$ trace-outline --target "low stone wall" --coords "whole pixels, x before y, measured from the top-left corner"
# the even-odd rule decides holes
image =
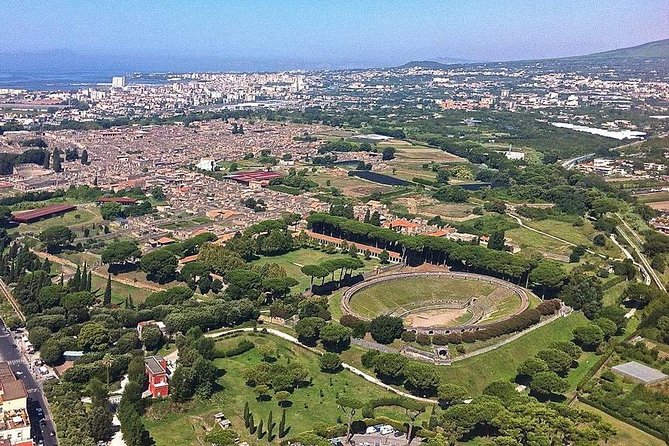
[[[346,314],[351,314],[362,319],[369,320],[355,313],[350,306],[350,300],[356,293],[368,287],[387,281],[423,277],[442,277],[446,279],[459,279],[479,281],[489,283],[510,290],[521,299],[521,304],[514,314],[508,316],[509,318],[523,312],[529,305],[529,295],[525,289],[504,280],[488,276],[472,273],[445,271],[443,272],[400,272],[392,274],[378,275],[352,286],[343,293],[341,304],[342,311]],[[409,329],[417,333],[434,334],[447,334],[456,332],[475,331],[485,327],[490,324],[476,324],[485,314],[485,309],[481,307],[477,301],[469,300],[457,308],[469,308],[474,315],[469,323],[452,327],[426,327],[414,326]],[[404,313],[414,312],[424,308],[430,308],[432,304],[426,302],[426,306],[416,308]],[[456,301],[449,300],[449,304]]]

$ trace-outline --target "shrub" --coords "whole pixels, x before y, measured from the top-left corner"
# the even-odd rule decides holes
[[[541,302],[535,309],[543,316],[555,314],[561,307],[561,303],[559,299],[552,299]]]
[[[376,358],[377,358],[380,353],[379,351],[373,350],[367,350],[361,357],[361,362],[364,367],[369,368],[373,368],[375,363]]]
[[[434,345],[438,345],[442,346],[447,344],[448,343],[448,339],[446,335],[440,334],[436,334],[432,336],[432,342]]]
[[[431,344],[431,337],[428,335],[424,333],[420,333],[416,335],[416,342],[421,345],[425,346]]]
[[[404,331],[402,334],[401,339],[405,342],[412,342],[416,341],[417,336],[416,335],[414,332],[408,331]]]

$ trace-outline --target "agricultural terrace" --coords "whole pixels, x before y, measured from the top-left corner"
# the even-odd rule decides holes
[[[381,314],[387,314],[404,318],[407,327],[416,328],[450,328],[494,322],[505,319],[524,310],[529,304],[529,296],[523,289],[504,281],[476,274],[443,272],[404,273],[379,276],[356,285],[345,292],[342,301],[343,310],[365,319],[370,319]]]

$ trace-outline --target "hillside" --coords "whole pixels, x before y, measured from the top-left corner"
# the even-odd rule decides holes
[[[663,39],[631,47],[612,50],[580,56],[574,56],[567,59],[590,59],[594,60],[607,59],[618,59],[622,58],[635,59],[660,59],[669,58],[669,39]]]

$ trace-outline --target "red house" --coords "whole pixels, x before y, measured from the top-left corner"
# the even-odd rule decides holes
[[[169,393],[169,388],[167,372],[167,364],[165,359],[160,356],[150,356],[145,358],[145,372],[148,377],[149,389],[152,397],[167,397]]]

